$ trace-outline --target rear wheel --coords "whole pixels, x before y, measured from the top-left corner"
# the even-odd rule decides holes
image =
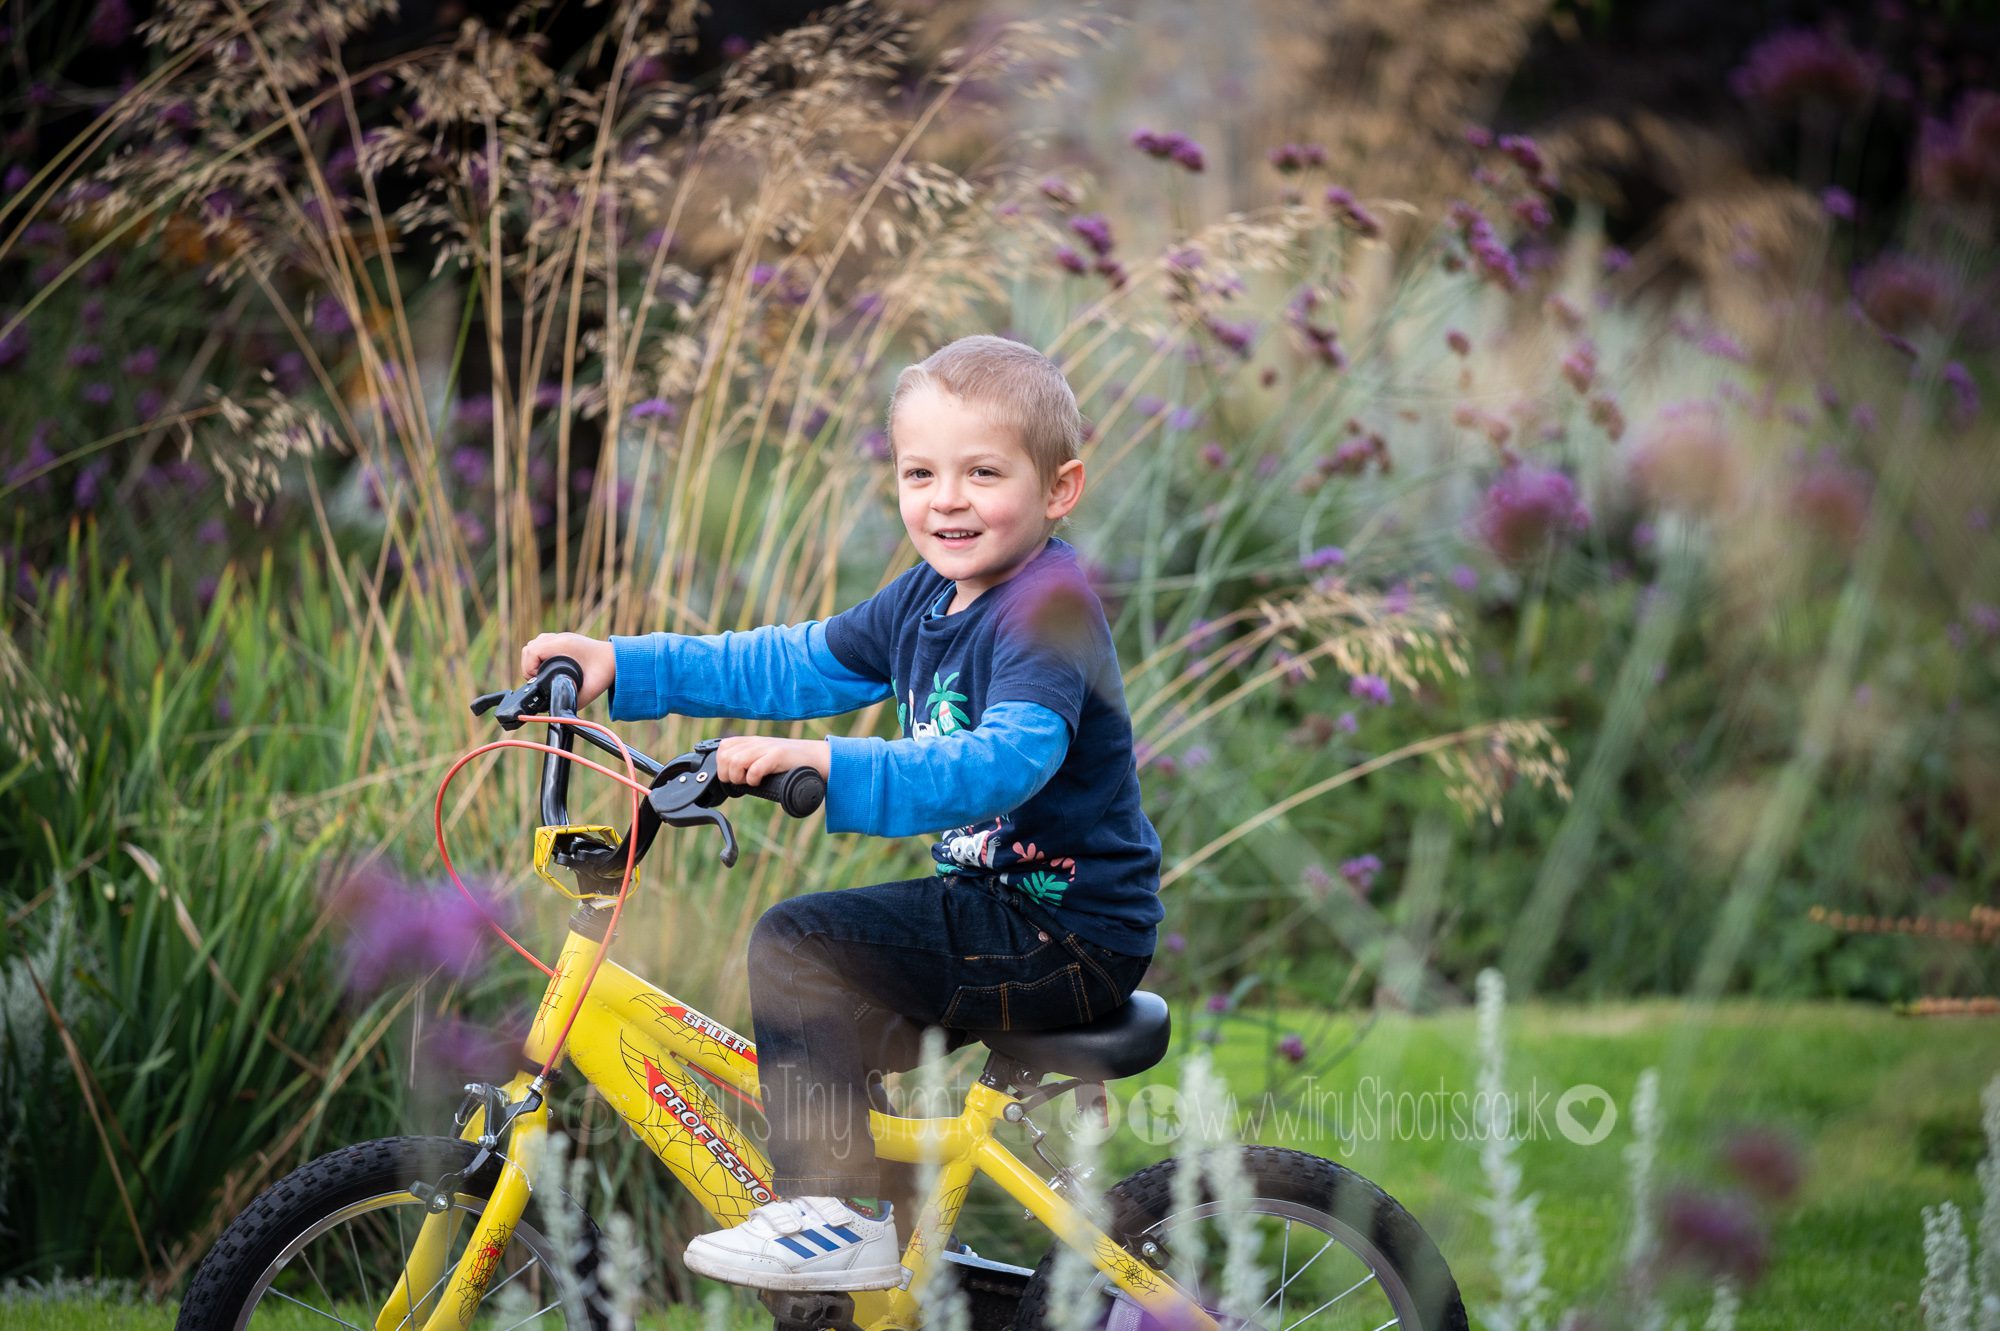
[[[1395,1326],[1407,1331],[1463,1331],[1469,1323],[1455,1282],[1432,1241],[1406,1210],[1370,1181],[1330,1161],[1289,1149],[1255,1146],[1238,1148],[1250,1199],[1230,1206],[1218,1201],[1205,1185],[1196,1206],[1173,1211],[1173,1178],[1181,1161],[1166,1160],[1122,1180],[1105,1195],[1109,1234],[1123,1246],[1141,1255],[1149,1241],[1162,1254],[1167,1271],[1191,1287],[1227,1331],[1344,1331]],[[1053,1248],[1037,1269],[1021,1301],[1015,1331],[1113,1327],[1129,1331],[1137,1311],[1098,1274],[1086,1308],[1051,1307]],[[1260,1278],[1243,1304],[1253,1309],[1246,1317],[1223,1317],[1223,1267],[1230,1232],[1240,1227],[1250,1234]]]
[[[469,1164],[477,1151],[473,1144],[452,1138],[389,1138],[344,1148],[307,1163],[260,1195],[232,1224],[201,1264],[183,1300],[176,1331],[257,1331],[342,1325],[369,1331],[392,1298],[428,1211],[409,1189],[414,1181],[432,1182]],[[549,1208],[532,1202],[501,1253],[473,1325],[501,1329],[597,1331],[608,1323],[594,1295],[599,1233],[587,1215],[559,1194],[553,1204],[565,1208],[556,1225],[544,1223]],[[495,1156],[460,1185],[452,1200],[458,1222],[446,1243],[441,1269],[447,1276],[456,1265],[499,1177],[502,1161]],[[422,1326],[445,1279],[441,1275],[427,1290],[406,1292],[401,1327]],[[384,1330],[399,1323],[392,1315],[381,1324]]]

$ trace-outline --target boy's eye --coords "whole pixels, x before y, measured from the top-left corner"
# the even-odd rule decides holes
[[[926,470],[919,468],[906,469],[904,473],[904,479],[919,479],[929,474]]]
[[[987,476],[998,475],[994,469],[987,467],[974,468],[974,474]]]

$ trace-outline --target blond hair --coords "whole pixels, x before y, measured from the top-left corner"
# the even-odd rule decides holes
[[[888,424],[893,453],[895,414],[907,395],[924,387],[935,387],[986,409],[1014,431],[1045,485],[1050,484],[1063,464],[1078,457],[1082,434],[1082,417],[1074,395],[1058,366],[1031,346],[993,335],[979,334],[958,338],[900,373],[889,404]]]

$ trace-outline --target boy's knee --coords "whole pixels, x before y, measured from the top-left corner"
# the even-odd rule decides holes
[[[748,951],[753,963],[758,959],[793,953],[810,930],[799,907],[800,898],[791,898],[774,903],[756,921],[749,938]]]

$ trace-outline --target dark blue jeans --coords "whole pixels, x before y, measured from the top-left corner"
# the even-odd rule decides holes
[[[867,1115],[883,1074],[916,1067],[925,1028],[945,1028],[948,1048],[966,1043],[982,1030],[1051,1030],[1090,1022],[1122,1005],[1142,978],[1151,958],[1114,952],[1060,930],[1053,918],[996,880],[974,877],[929,877],[804,895],[772,905],[755,926],[749,944],[749,986],[774,1185],[779,1195],[876,1196],[902,1192],[903,1171],[878,1171]]]

